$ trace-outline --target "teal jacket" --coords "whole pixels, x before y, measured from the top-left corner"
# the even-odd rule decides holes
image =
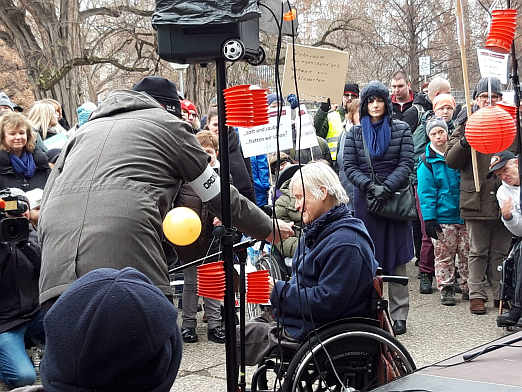
[[[459,209],[460,187],[460,175],[459,171],[448,167],[443,156],[440,155],[430,148],[431,143],[428,143],[425,150],[426,157],[425,162],[420,157],[417,172],[418,185],[417,192],[424,221],[431,220],[436,220],[440,224],[462,224],[463,220],[460,216]]]

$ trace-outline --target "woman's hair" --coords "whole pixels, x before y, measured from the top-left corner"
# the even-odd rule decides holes
[[[311,194],[316,199],[320,199],[321,195],[322,195],[321,188],[324,187],[329,195],[336,200],[336,205],[349,202],[349,200],[345,190],[340,182],[338,177],[332,168],[328,164],[321,162],[312,162],[303,166],[302,169],[297,171],[292,178],[289,187],[292,190],[296,186],[300,186],[304,183],[305,191]]]
[[[195,135],[195,136],[198,141],[203,148],[210,147],[214,149],[217,154],[219,150],[219,144],[218,137],[212,132],[207,130],[203,130],[199,132]]]
[[[360,99],[356,98],[358,99],[354,99],[349,103],[347,112],[348,118],[349,121],[353,124],[355,124],[354,119],[355,114],[359,112],[359,109]]]
[[[62,109],[61,105],[57,100],[50,98],[47,98],[43,99],[39,102],[49,103],[53,105],[54,108],[55,106],[55,111],[57,110],[61,116],[62,114]]]
[[[51,121],[55,115],[56,112],[54,106],[50,103],[42,101],[37,101],[30,110],[28,114],[28,120],[32,123],[33,127],[40,131],[43,139],[46,139],[48,130],[50,126]]]
[[[206,127],[208,130],[208,125],[210,122],[211,118],[216,117],[218,116],[218,112],[217,108],[210,108],[207,114]]]
[[[5,133],[7,129],[20,128],[25,128],[26,132],[27,141],[25,146],[25,150],[29,152],[33,152],[35,147],[36,140],[36,136],[32,130],[32,125],[26,118],[23,114],[15,112],[10,112],[0,117],[0,150],[8,151],[9,149],[5,144]]]

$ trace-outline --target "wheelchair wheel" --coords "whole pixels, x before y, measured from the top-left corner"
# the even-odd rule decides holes
[[[270,276],[275,280],[281,280],[283,279],[281,271],[279,265],[275,259],[269,254],[262,256],[257,262],[255,267],[259,270],[266,270],[270,271]]]
[[[329,391],[342,391],[349,387],[362,391],[367,391],[411,373],[415,370],[415,364],[410,355],[401,343],[388,333],[381,329],[371,325],[354,323],[337,325],[320,331],[301,346],[288,366],[288,370],[284,378],[283,390],[287,392],[302,391],[318,392]]]

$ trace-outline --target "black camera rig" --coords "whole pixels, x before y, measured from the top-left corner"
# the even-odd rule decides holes
[[[24,215],[25,212],[29,210],[29,201],[24,192],[16,188],[8,188],[0,190],[0,242],[6,243],[17,244],[28,240],[29,232],[29,220]]]

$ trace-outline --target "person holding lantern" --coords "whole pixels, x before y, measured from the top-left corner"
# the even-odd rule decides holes
[[[499,209],[495,196],[496,191],[501,182],[497,178],[487,177],[492,154],[484,154],[477,152],[477,174],[480,184],[480,189],[477,193],[475,188],[471,149],[465,135],[467,114],[465,106],[458,115],[456,128],[449,140],[445,158],[449,167],[460,170],[461,179],[460,188],[460,213],[465,222],[470,241],[469,264],[469,276],[468,281],[471,313],[479,315],[486,313],[486,303],[488,296],[486,289],[486,281],[491,280],[494,296],[494,305],[498,307],[499,303],[498,297],[499,289],[500,273],[497,268],[507,256],[511,241],[511,235],[501,222]],[[495,105],[502,97],[500,80],[496,78],[491,78],[491,97],[488,92],[488,78],[482,78],[478,83],[474,94],[479,109],[486,108],[491,98],[491,105]]]

